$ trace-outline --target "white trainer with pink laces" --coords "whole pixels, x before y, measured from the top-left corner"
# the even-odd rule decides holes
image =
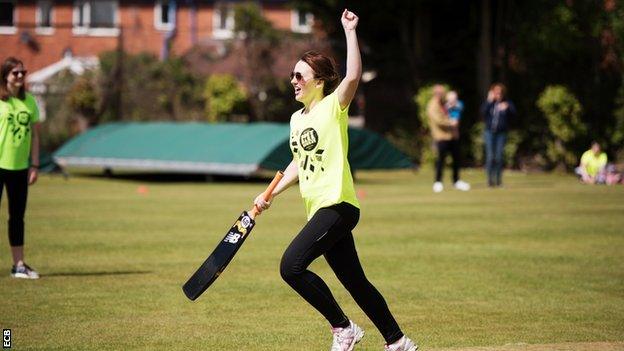
[[[396,342],[390,345],[385,345],[385,351],[417,351],[418,349],[418,345],[417,345],[411,340],[408,337],[404,336]]]
[[[349,321],[351,326],[344,328],[332,328],[333,338],[333,342],[332,346],[331,351],[351,351],[354,349],[354,345],[358,343],[362,338],[364,336],[364,332],[361,328],[351,321]]]

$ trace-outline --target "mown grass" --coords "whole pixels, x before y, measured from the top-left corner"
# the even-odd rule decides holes
[[[180,286],[210,252],[241,211],[249,207],[251,199],[264,188],[264,183],[232,183],[154,182],[104,178],[43,176],[31,190],[27,219],[27,260],[44,276],[38,281],[13,280],[8,276],[11,263],[5,229],[0,237],[0,255],[4,272],[0,276],[0,327],[12,329],[15,350],[327,350],[331,339],[327,323],[280,279],[278,270],[281,253],[306,220],[296,188],[280,197],[268,213],[262,215],[250,238],[218,281],[196,302],[187,301]],[[403,330],[426,348],[624,340],[624,187],[591,187],[578,184],[574,178],[561,175],[507,173],[505,189],[490,190],[484,186],[481,171],[471,170],[464,173],[475,189],[466,193],[450,190],[435,195],[431,191],[431,172],[358,172],[357,188],[362,202],[362,218],[355,232],[360,257],[370,278],[386,298]],[[326,280],[346,312],[368,331],[358,350],[383,350],[383,339],[335,278],[323,260],[315,262],[311,268]],[[2,198],[0,221],[6,223],[6,197]]]

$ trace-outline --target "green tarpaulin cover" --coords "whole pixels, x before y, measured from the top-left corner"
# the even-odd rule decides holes
[[[207,123],[143,122],[126,122],[101,125],[73,138],[54,153],[54,161],[62,167],[99,167],[111,169],[237,175],[251,175],[261,170],[272,170],[283,169],[290,161],[292,157],[288,144],[289,128],[288,124],[266,123],[229,123],[211,124]],[[359,129],[349,129],[349,159],[352,169],[383,169],[406,168],[413,166],[411,161],[382,137],[370,131]]]

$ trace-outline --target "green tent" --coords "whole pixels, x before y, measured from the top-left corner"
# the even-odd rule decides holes
[[[54,161],[62,167],[98,167],[110,169],[181,173],[197,173],[235,175],[251,175],[263,170],[272,170],[283,169],[292,158],[288,144],[289,128],[288,124],[266,123],[222,123],[218,124],[198,123],[154,122],[144,123],[128,122],[101,125],[73,138],[54,153]],[[352,169],[382,169],[407,168],[412,166],[410,160],[382,137],[370,131],[358,129],[349,129],[350,152],[349,159]]]

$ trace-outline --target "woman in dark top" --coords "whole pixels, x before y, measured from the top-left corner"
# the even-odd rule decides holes
[[[495,83],[491,87],[488,93],[487,101],[483,104],[481,110],[485,123],[485,130],[484,134],[486,157],[486,170],[488,181],[488,186],[495,187],[502,185],[503,154],[510,120],[516,116],[516,109],[513,103],[506,98],[506,86],[500,83]]]

